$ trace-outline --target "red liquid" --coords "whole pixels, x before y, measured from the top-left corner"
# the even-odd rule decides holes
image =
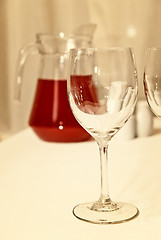
[[[36,93],[31,114],[29,124],[37,135],[43,140],[53,142],[74,142],[83,141],[89,139],[90,135],[82,128],[74,117],[69,105],[67,94],[67,80],[53,80],[39,79],[36,91]]]
[[[92,76],[90,75],[71,75],[71,92],[73,96],[75,102],[78,108],[83,112],[91,114],[97,114],[99,109],[99,105],[96,88],[92,80]]]

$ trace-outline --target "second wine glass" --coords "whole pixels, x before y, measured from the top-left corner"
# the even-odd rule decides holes
[[[111,139],[127,121],[133,113],[137,97],[137,76],[133,52],[131,48],[104,48],[102,49],[91,48],[87,49],[73,49],[70,51],[68,84],[68,93],[70,105],[74,115],[77,120],[91,135],[96,141],[98,145],[100,154],[101,178],[101,191],[100,198],[95,202],[80,204],[74,208],[73,212],[76,217],[87,222],[103,224],[124,222],[135,217],[138,213],[138,209],[133,204],[113,202],[109,196],[108,187],[108,146]]]
[[[149,105],[151,110],[157,117],[161,117],[161,46],[155,46],[148,48],[146,52],[145,62],[144,77],[144,89],[147,101]]]

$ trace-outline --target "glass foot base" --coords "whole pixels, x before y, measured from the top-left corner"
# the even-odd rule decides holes
[[[73,214],[79,219],[92,223],[99,224],[113,224],[125,222],[134,218],[138,215],[139,211],[138,210],[134,205],[126,203],[116,203],[117,207],[115,210],[111,210],[97,211],[95,208],[93,211],[93,205],[96,203],[92,202],[94,203],[89,203],[81,204],[77,205],[73,210]]]

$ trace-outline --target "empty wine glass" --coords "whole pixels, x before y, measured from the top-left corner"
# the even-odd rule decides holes
[[[70,105],[74,115],[78,122],[88,131],[98,144],[100,153],[101,179],[101,194],[98,200],[99,201],[77,205],[73,210],[74,215],[78,218],[87,222],[103,224],[124,222],[135,217],[138,213],[138,209],[131,204],[113,202],[110,198],[108,190],[108,171],[107,167],[108,163],[108,146],[111,139],[127,121],[133,113],[137,97],[137,76],[133,52],[131,48],[106,48],[102,49],[91,48],[87,49],[73,49],[70,51],[68,84],[67,85]]]
[[[155,46],[147,49],[145,61],[144,78],[143,83],[144,81],[144,89],[147,101],[152,111],[157,117],[161,117],[161,46]]]

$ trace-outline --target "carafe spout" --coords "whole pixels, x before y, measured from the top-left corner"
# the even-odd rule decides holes
[[[84,24],[76,28],[73,32],[74,35],[89,36],[92,40],[93,36],[93,35],[95,31],[97,25],[92,23],[86,23],[88,24]]]

